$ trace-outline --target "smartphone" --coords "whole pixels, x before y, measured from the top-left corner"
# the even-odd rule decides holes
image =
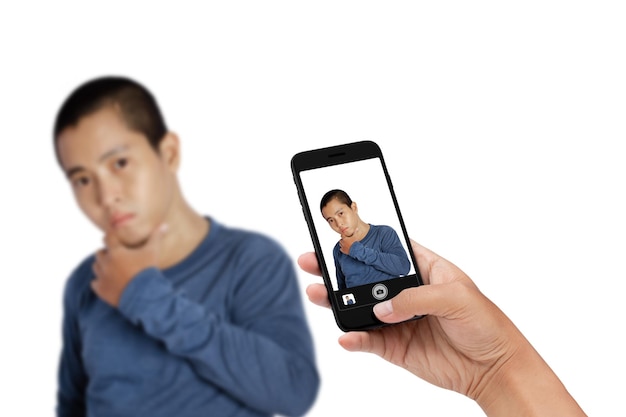
[[[386,325],[375,317],[373,310],[375,304],[393,297],[406,288],[422,285],[422,281],[388,171],[380,148],[374,141],[360,141],[329,147],[304,151],[293,155],[291,162],[291,169],[304,215],[317,257],[337,325],[343,331],[372,329]]]

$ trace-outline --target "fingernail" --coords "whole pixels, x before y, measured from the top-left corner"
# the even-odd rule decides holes
[[[375,305],[373,309],[377,317],[382,318],[392,314],[393,313],[393,309],[391,301],[389,300],[390,301],[385,301]]]

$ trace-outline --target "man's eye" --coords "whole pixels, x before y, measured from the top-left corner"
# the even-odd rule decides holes
[[[128,160],[125,158],[120,158],[115,161],[114,166],[116,169],[120,169],[123,168],[128,165]]]
[[[77,177],[73,182],[74,186],[77,187],[83,187],[88,185],[89,183],[90,182],[88,177]]]

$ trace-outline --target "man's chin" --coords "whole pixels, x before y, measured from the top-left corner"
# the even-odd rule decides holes
[[[137,234],[125,233],[118,233],[117,235],[120,243],[125,247],[131,249],[137,249],[142,247],[148,242],[148,237]]]
[[[147,243],[148,239],[144,238],[145,239],[134,241],[122,241],[122,244],[126,247],[130,249],[138,249],[142,247]]]

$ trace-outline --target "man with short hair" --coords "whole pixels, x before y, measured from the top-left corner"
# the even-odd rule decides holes
[[[184,198],[176,176],[180,160],[179,138],[168,130],[152,93],[135,81],[122,77],[103,77],[86,82],[70,94],[57,114],[53,135],[57,159],[69,181],[80,209],[104,234],[104,247],[82,261],[70,275],[64,291],[63,343],[59,368],[57,416],[146,416],[153,417],[302,415],[310,408],[318,392],[319,382],[310,332],[301,301],[295,270],[283,247],[267,236],[226,226],[194,210]]]
[[[340,235],[340,239],[333,248],[333,256],[335,261],[337,284],[339,290],[395,278],[408,274],[411,266],[408,256],[395,230],[390,226],[369,224],[360,218],[357,205],[345,191],[340,189],[334,189],[325,193],[320,202],[320,210],[324,218],[332,229]]]

